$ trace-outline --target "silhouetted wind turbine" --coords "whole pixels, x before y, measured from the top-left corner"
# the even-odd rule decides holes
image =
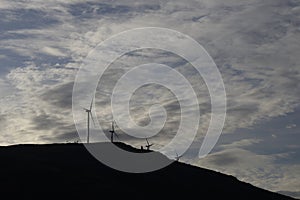
[[[115,131],[115,121],[112,121],[112,123],[111,130],[109,131],[111,134],[111,142],[113,143],[114,134],[118,139],[118,136]]]
[[[150,144],[149,143],[147,137],[146,139],[147,145],[146,146],[147,150],[150,150],[150,148],[153,144],[154,143]]]
[[[90,118],[91,116],[94,126],[95,124],[94,120],[91,110],[92,112],[93,100],[95,99],[92,99],[89,109],[85,108],[83,108],[87,113],[87,143],[89,143],[90,129]]]
[[[175,159],[177,160],[175,161],[179,161],[179,159],[184,155],[180,155],[180,157],[175,150],[176,155]]]

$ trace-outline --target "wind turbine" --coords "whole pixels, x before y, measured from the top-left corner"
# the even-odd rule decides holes
[[[150,148],[153,144],[154,143],[151,144],[149,143],[147,137],[146,139],[147,145],[146,146],[147,150],[150,150]]]
[[[87,113],[87,143],[89,143],[90,129],[90,116],[92,120],[94,125],[95,125],[95,123],[91,110],[92,112],[93,100],[95,99],[92,99],[89,109],[85,108],[83,108]]]
[[[177,153],[177,151],[175,151],[176,155],[175,159],[177,160],[175,161],[179,161],[179,159],[184,155],[180,155],[180,157]]]
[[[112,123],[111,130],[109,131],[111,134],[111,141],[113,144],[113,140],[114,134],[118,139],[118,136],[115,131],[115,121],[112,121]]]

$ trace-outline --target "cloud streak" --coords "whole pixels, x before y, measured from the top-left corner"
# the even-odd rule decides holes
[[[280,164],[276,163],[277,160],[283,157],[287,158],[291,155],[287,154],[259,155],[243,149],[239,148],[232,148],[230,149],[226,149],[222,151],[214,153],[203,159],[199,161],[196,161],[198,165],[202,166],[230,174],[238,178],[243,181],[248,182],[260,187],[273,191],[277,192],[281,188],[288,188],[289,191],[297,192],[300,184],[298,177],[294,174],[298,174],[300,170],[300,165],[296,165]]]

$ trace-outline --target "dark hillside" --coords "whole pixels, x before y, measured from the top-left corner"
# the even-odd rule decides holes
[[[88,152],[82,144],[51,144],[49,145],[21,145],[5,147],[0,147],[0,156],[1,168],[0,183],[1,193],[26,196],[39,195],[39,193],[44,193],[49,195],[58,194],[66,196],[74,196],[91,197],[95,195],[99,197],[128,198],[136,197],[142,199],[159,198],[164,196],[178,198],[182,196],[186,198],[209,199],[261,199],[266,200],[287,199],[291,198],[264,190],[242,182],[233,177],[212,171],[181,163],[176,162],[163,169],[154,172],[141,174],[133,174],[116,171],[102,164],[91,155]],[[129,151],[141,152],[139,150],[119,142],[118,146]],[[157,153],[158,157],[163,155]],[[105,145],[105,143],[100,144],[99,145]]]

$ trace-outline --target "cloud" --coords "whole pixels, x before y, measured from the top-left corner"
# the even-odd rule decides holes
[[[48,2],[33,1],[35,3],[7,2],[2,4],[3,13],[9,14],[2,19],[2,23],[10,25],[17,21],[16,27],[8,28],[5,32],[6,37],[1,40],[0,45],[5,48],[4,67],[9,64],[8,71],[12,70],[7,77],[15,87],[21,91],[19,95],[24,95],[29,97],[40,96],[42,100],[60,108],[67,107],[70,102],[71,81],[62,81],[67,77],[74,77],[76,72],[65,66],[72,65],[79,66],[81,61],[93,47],[111,35],[130,28],[145,26],[161,26],[175,29],[191,35],[205,47],[217,63],[224,79],[228,100],[228,111],[226,124],[224,132],[229,133],[239,128],[248,127],[265,120],[291,112],[298,105],[299,99],[298,91],[299,70],[296,65],[299,61],[297,54],[299,47],[297,43],[298,32],[297,3],[284,3],[280,1],[270,1],[262,3],[256,0],[248,1],[234,1],[230,0],[222,3],[215,1],[192,1],[188,3],[160,1],[140,2],[125,1],[119,2],[102,2],[92,1],[88,2],[78,1],[66,3],[62,1]],[[142,51],[125,57],[125,62],[115,62],[120,65],[108,74],[110,79],[116,80],[129,68],[137,64],[150,61],[156,55],[155,61],[171,65],[188,78],[194,86],[203,85],[203,88],[198,89],[200,105],[203,119],[202,130],[206,127],[209,119],[210,103],[206,89],[202,79],[186,63],[172,55],[161,52],[152,52]],[[135,116],[141,116],[141,123],[147,121],[147,111],[142,114],[134,107]],[[174,107],[167,98],[158,100],[168,108]],[[152,96],[160,96],[164,90],[154,90]],[[114,82],[106,80],[107,85],[111,90]],[[174,111],[171,115],[172,121],[178,121]],[[40,23],[30,23],[41,18]],[[53,16],[43,21],[46,16]],[[44,91],[39,91],[41,84]],[[278,7],[276,11],[269,8]],[[24,18],[19,17],[24,13]],[[62,66],[57,67],[56,63]]]
[[[295,124],[290,124],[285,127],[288,129],[296,128],[298,126]]]
[[[61,134],[65,134],[66,132],[75,131],[71,113],[71,94],[74,77],[74,71],[76,69],[69,66],[70,65],[62,67],[57,65],[53,66],[46,65],[37,67],[32,63],[25,63],[27,66],[16,68],[9,73],[6,78],[16,92],[12,94],[7,95],[5,99],[1,99],[1,105],[4,105],[1,112],[7,116],[6,126],[1,131],[8,134],[1,135],[1,140],[3,144],[28,143],[48,143],[52,137],[53,141],[58,141],[56,138]]]
[[[59,118],[56,118],[53,116],[48,115],[44,113],[37,116],[34,116],[32,119],[33,122],[35,127],[34,128],[34,129],[39,130],[50,130],[54,128],[52,127],[58,127],[63,125]]]
[[[287,188],[288,191],[298,191],[299,186],[300,184],[299,177],[294,175],[297,175],[300,169],[300,165],[291,165],[279,164],[275,161],[281,157],[288,157],[290,154],[259,155],[243,149],[239,148],[232,148],[214,153],[203,159],[196,161],[198,165],[203,167],[210,168],[220,171],[227,174],[231,174],[241,180],[272,191],[278,191],[283,188]]]
[[[15,91],[14,87],[4,78],[5,79],[0,79],[0,89],[1,87],[0,99],[4,98],[14,93]]]
[[[294,197],[299,199],[300,197],[300,191],[276,191],[279,193],[285,195]]]
[[[69,83],[64,83],[60,85],[54,86],[53,88],[46,90],[42,95],[41,93],[41,98],[45,101],[51,103],[53,106],[64,109],[71,109],[72,105],[72,94],[74,82],[67,82]]]
[[[114,19],[118,16],[119,17],[118,21],[126,21],[130,18],[132,17],[136,17],[136,14],[139,13],[143,15],[152,11],[156,11],[160,9],[160,5],[158,4],[153,4],[145,2],[141,4],[136,3],[135,5],[127,4],[122,4],[121,2],[117,3],[111,3],[113,2],[106,3],[94,1],[95,2],[81,2],[75,3],[68,5],[68,10],[71,15],[81,20],[86,18],[109,17],[113,19]]]
[[[43,52],[52,56],[62,56],[62,57],[66,55],[60,50],[55,48],[49,47],[44,47],[42,50]]]
[[[39,9],[30,9],[18,8],[16,9],[1,9],[0,20],[1,32],[24,29],[33,29],[40,28],[53,25],[59,22],[59,21],[54,18],[53,16],[49,16],[48,13],[43,11]]]
[[[80,141],[78,134],[74,126],[72,127],[63,128],[64,131],[57,130],[56,134],[53,133],[52,135],[42,135],[38,138],[41,140],[44,140],[51,143],[73,142]]]
[[[219,147],[224,149],[231,148],[239,148],[244,147],[251,146],[255,144],[257,144],[263,141],[260,139],[243,139],[241,140],[235,141],[229,144],[220,145]]]
[[[7,75],[18,90],[25,96],[35,96],[42,84],[45,91],[41,94],[43,101],[52,102],[52,106],[65,107],[70,103],[70,93],[62,90],[71,90],[71,83],[61,83],[65,78],[63,74],[74,77],[76,72],[64,66],[73,65],[78,66],[91,49],[109,36],[129,28],[144,26],[161,26],[175,29],[191,35],[205,47],[217,63],[224,79],[228,98],[228,113],[225,129],[226,133],[234,132],[237,128],[250,127],[262,121],[291,112],[298,105],[299,99],[298,91],[299,70],[297,66],[299,59],[297,54],[299,47],[297,43],[298,33],[297,24],[299,19],[294,17],[297,13],[298,3],[284,3],[280,1],[270,1],[262,3],[255,0],[250,2],[232,0],[221,3],[214,1],[192,1],[188,3],[160,1],[142,2],[104,2],[100,3],[95,1],[88,2],[78,1],[67,3],[61,1],[28,3],[16,2],[6,2],[2,4],[3,13],[8,14],[0,21],[8,28],[4,30],[6,37],[1,40],[0,45],[5,48],[4,66],[9,65],[7,71],[13,70]],[[151,55],[159,55],[156,60],[173,66],[182,73],[195,85],[204,83],[192,69],[181,60],[172,56],[160,52]],[[116,79],[123,73],[125,68],[146,61],[147,52],[139,52],[133,55],[126,57],[127,61],[110,73]],[[210,103],[206,88],[198,89],[200,105],[203,117],[203,129],[208,126],[206,121],[209,117]],[[162,104],[172,108],[167,99],[161,99]],[[153,95],[161,95],[162,91],[156,90]],[[137,109],[132,109],[136,111],[135,116],[141,116]],[[16,27],[8,27],[16,21]],[[41,18],[40,23],[31,23]],[[63,67],[56,68],[56,62]],[[276,11],[269,8],[278,7]],[[147,120],[142,116],[141,122]],[[28,64],[32,67],[29,71]],[[114,83],[110,81],[107,85]]]

